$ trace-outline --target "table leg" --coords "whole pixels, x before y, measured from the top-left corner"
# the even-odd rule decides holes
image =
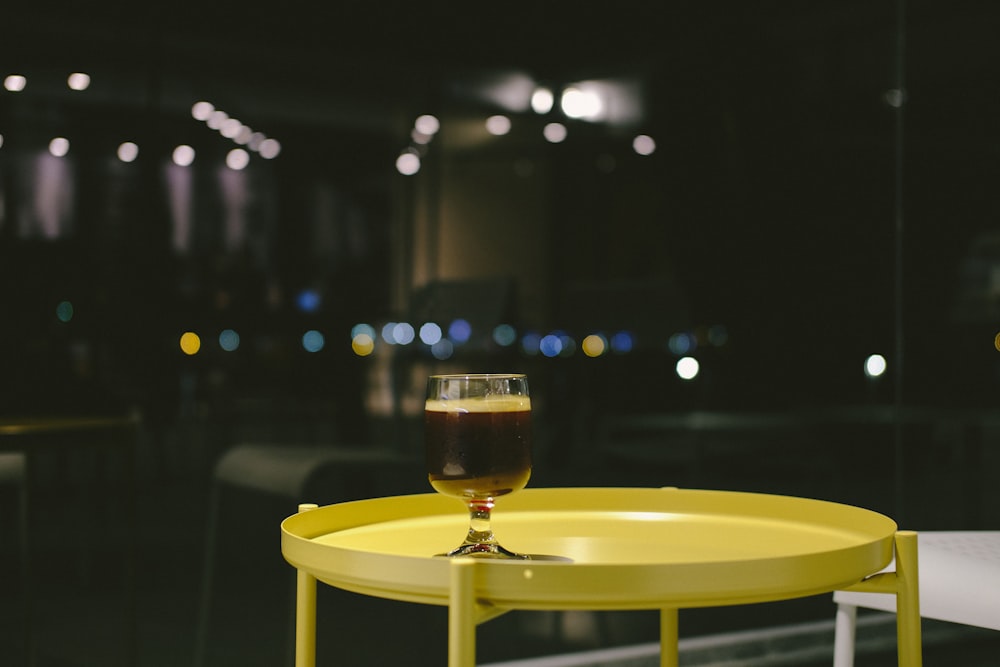
[[[450,563],[449,622],[448,667],[474,667],[476,654],[476,613],[474,591],[474,560],[455,557]]]
[[[299,569],[297,573],[296,600],[295,659],[295,667],[315,667],[316,625],[316,609],[317,581],[315,577],[306,571]],[[299,512],[308,511],[316,509],[317,505],[309,503],[299,504]]]
[[[913,531],[898,531],[895,537],[897,592],[897,641],[898,663],[901,667],[922,667],[921,635],[921,624],[919,600],[918,553],[917,533]]]
[[[664,608],[660,610],[660,635],[661,653],[660,663],[661,667],[678,667],[679,662],[678,649],[679,636],[678,625],[678,610],[675,608]]]
[[[307,572],[298,569],[297,576],[296,620],[295,647],[295,667],[315,667],[316,615],[316,578]]]

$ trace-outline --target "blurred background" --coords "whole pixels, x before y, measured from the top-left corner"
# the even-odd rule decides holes
[[[272,6],[106,3],[6,10],[0,54],[0,407],[4,422],[126,414],[138,424],[127,448],[103,448],[93,432],[45,449],[3,439],[8,451],[31,451],[27,474],[31,578],[19,554],[15,484],[0,486],[0,564],[11,573],[0,601],[0,626],[12,663],[185,665],[286,664],[291,569],[280,558],[277,524],[298,504],[429,490],[420,467],[422,382],[434,370],[525,371],[531,379],[536,420],[534,485],[675,485],[799,494],[871,507],[914,529],[997,528],[1000,240],[994,191],[1000,135],[994,31],[1000,10],[984,3],[796,2],[478,4],[394,2]],[[246,442],[392,452],[397,461],[383,469],[309,476],[309,497],[284,499],[234,483],[213,524],[210,508],[225,455]],[[536,615],[507,616],[480,629],[483,662],[655,638],[655,617]],[[323,591],[332,598],[319,652],[357,651],[346,664],[384,664],[392,645],[351,646],[375,620],[398,613],[397,634],[439,665],[445,650],[443,613]],[[688,635],[833,616],[826,598],[797,606],[691,613],[681,632]],[[32,582],[27,611],[17,582]]]

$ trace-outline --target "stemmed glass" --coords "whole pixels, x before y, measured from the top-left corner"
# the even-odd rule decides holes
[[[465,374],[461,375],[434,375],[428,379],[425,409],[425,448],[428,477],[431,486],[440,493],[459,498],[467,504],[470,514],[470,527],[464,542],[444,556],[473,556],[491,558],[528,558],[508,550],[498,543],[491,528],[491,514],[496,498],[524,488],[531,474],[531,410],[527,379],[524,374]]]

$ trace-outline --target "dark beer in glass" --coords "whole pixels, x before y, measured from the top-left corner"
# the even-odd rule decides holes
[[[425,410],[425,449],[428,479],[435,491],[462,499],[470,510],[470,531],[462,545],[447,554],[500,558],[523,557],[507,550],[496,541],[490,526],[490,514],[496,498],[524,488],[531,474],[531,408],[526,376],[519,374],[432,375],[429,379]]]

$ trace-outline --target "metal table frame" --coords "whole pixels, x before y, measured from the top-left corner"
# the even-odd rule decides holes
[[[687,607],[725,606],[789,599],[846,589],[894,593],[898,598],[897,637],[899,666],[918,667],[922,664],[916,532],[896,530],[895,522],[868,510],[818,501],[760,494],[664,489],[528,489],[510,497],[502,511],[523,511],[533,503],[543,508],[553,499],[564,508],[596,494],[593,507],[600,507],[601,497],[615,500],[615,494],[645,494],[644,501],[662,492],[667,514],[673,500],[696,514],[705,506],[704,522],[710,524],[717,519],[713,509],[721,502],[739,512],[742,504],[761,502],[756,518],[766,522],[771,506],[779,513],[776,520],[788,522],[789,546],[774,546],[774,554],[725,560],[712,553],[691,556],[686,562],[630,564],[544,561],[495,561],[466,558],[449,559],[385,552],[386,536],[410,519],[423,530],[427,518],[450,513],[450,499],[432,494],[360,501],[318,508],[307,503],[282,523],[282,552],[297,571],[296,633],[296,667],[315,667],[317,582],[398,601],[448,605],[448,667],[470,667],[475,664],[476,626],[513,609],[660,609],[661,667],[678,667],[678,610]],[[848,531],[852,522],[871,520],[841,547],[822,544],[814,549],[809,541],[812,529],[823,543],[823,531]],[[346,542],[330,544],[328,537],[353,534]],[[894,556],[896,571],[877,574]],[[724,545],[726,538],[698,537]],[[588,515],[576,528],[586,532]]]

